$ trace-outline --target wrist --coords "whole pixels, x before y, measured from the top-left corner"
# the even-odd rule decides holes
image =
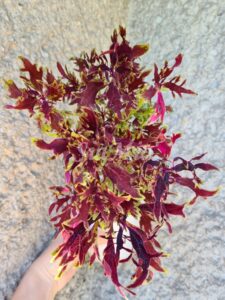
[[[25,300],[23,299],[30,300],[53,300],[56,294],[53,280],[50,280],[47,276],[43,275],[42,271],[39,266],[34,263],[29,269],[24,276],[21,281],[14,295],[13,296],[12,300]]]

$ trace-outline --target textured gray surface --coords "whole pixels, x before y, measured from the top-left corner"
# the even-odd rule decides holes
[[[224,1],[185,0],[175,1],[156,0],[150,1],[102,1],[83,1],[58,1],[54,0],[42,1],[20,1],[0,0],[0,25],[1,33],[0,56],[0,77],[15,79],[18,75],[18,55],[23,55],[54,69],[56,60],[65,63],[69,57],[84,50],[107,48],[112,30],[120,23],[128,26],[128,36],[132,42],[151,42],[151,52],[142,60],[151,66],[152,62],[162,63],[166,59],[172,60],[179,51],[185,55],[181,72],[188,81],[188,86],[198,92],[198,96],[172,100],[174,111],[166,120],[173,131],[177,130],[183,132],[183,138],[177,141],[173,155],[179,154],[187,158],[203,152],[208,152],[206,159],[220,167],[221,171],[205,175],[206,185],[210,188],[224,184],[225,148],[224,50],[225,6]],[[36,127],[34,120],[28,118],[28,114],[23,112],[6,111],[0,110],[0,147],[1,151],[0,164],[0,256],[1,260],[0,273],[0,299],[9,299],[22,275],[30,264],[46,245],[53,232],[48,220],[47,209],[52,196],[48,189],[50,185],[63,183],[61,161],[48,161],[49,154],[38,150],[30,142],[30,136],[41,136]],[[194,207],[186,209],[186,219],[174,219],[173,235],[169,236],[166,231],[162,232],[160,239],[165,248],[172,255],[163,261],[170,273],[166,276],[156,274],[152,283],[137,290],[138,294],[137,299],[155,300],[168,299],[211,299],[225,300],[225,216],[224,189],[219,195],[206,201],[200,199]],[[95,265],[92,269],[85,267],[78,271],[77,275],[63,291],[58,295],[57,299],[91,300],[98,299],[106,299],[113,300],[120,299],[110,281],[105,278],[99,265]],[[121,271],[121,279],[127,280],[129,273],[129,267]],[[0,95],[2,104],[9,103],[1,87]],[[186,199],[189,195],[182,193],[178,197]]]
[[[0,164],[1,175],[0,180],[0,256],[1,260],[0,273],[0,299],[10,299],[11,295],[22,275],[30,264],[46,245],[53,233],[53,229],[48,220],[47,210],[51,199],[51,193],[48,187],[52,185],[63,184],[63,170],[61,161],[52,161],[46,160],[51,154],[39,150],[30,143],[30,136],[41,136],[33,119],[29,119],[27,112],[7,111],[2,109],[2,105],[9,103],[1,86],[0,137],[0,147],[1,151]],[[60,1],[55,0],[21,1],[0,0],[0,25],[1,39],[0,48],[0,77],[16,79],[19,74],[19,62],[17,58],[20,54],[27,57],[33,61],[55,69],[56,61],[66,63],[71,56],[77,55],[83,50],[90,50],[95,46],[97,50],[107,49],[113,29],[126,20],[127,6],[127,1],[110,1],[106,0],[96,1],[77,1],[68,0]],[[94,274],[89,271],[85,277],[83,269],[66,290],[61,293],[58,299],[86,299],[92,297],[90,281]],[[83,284],[86,279],[87,284]]]
[[[211,188],[225,183],[224,175],[225,163],[225,106],[224,83],[225,59],[224,53],[225,1],[188,0],[172,1],[159,0],[155,1],[135,1],[131,2],[129,14],[129,29],[130,36],[135,42],[148,41],[151,45],[151,52],[145,57],[144,62],[149,63],[155,61],[162,64],[165,59],[172,60],[181,51],[184,55],[184,60],[179,72],[187,79],[187,85],[198,93],[197,97],[185,96],[183,100],[178,98],[168,102],[173,103],[174,112],[165,121],[173,131],[181,131],[183,135],[182,139],[178,140],[174,147],[174,155],[178,154],[189,159],[193,156],[207,151],[206,159],[221,168],[220,172],[214,172],[205,176],[205,185]],[[167,276],[157,276],[150,286],[139,290],[144,299],[159,300],[163,299],[190,300],[201,299],[220,300],[225,299],[225,208],[224,188],[217,197],[206,200],[199,200],[194,207],[186,208],[186,219],[174,220],[173,235],[168,238],[167,233],[161,235],[161,239],[165,248],[172,255],[165,259],[164,264],[170,272]],[[186,199],[188,195],[184,192],[179,198]]]

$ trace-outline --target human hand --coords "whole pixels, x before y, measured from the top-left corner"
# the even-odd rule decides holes
[[[13,296],[12,300],[41,300],[50,300],[54,299],[56,294],[69,282],[76,272],[76,268],[73,267],[73,262],[70,263],[61,278],[55,281],[55,277],[57,273],[58,265],[59,261],[55,261],[50,264],[51,254],[63,241],[63,237],[59,234],[57,238],[52,240],[49,245],[42,253],[32,264],[25,274],[15,292]],[[100,248],[105,244],[106,244],[106,240],[100,237],[97,239],[97,243]]]

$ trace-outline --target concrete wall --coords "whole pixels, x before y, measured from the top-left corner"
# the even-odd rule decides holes
[[[219,173],[214,172],[204,177],[206,185],[210,188],[224,184],[223,174],[225,165],[225,136],[224,63],[224,1],[183,0],[175,1],[157,0],[115,1],[105,0],[95,1],[67,0],[61,1],[51,0],[45,1],[39,0],[22,1],[0,0],[0,27],[1,31],[0,56],[0,77],[17,79],[19,66],[17,55],[24,55],[37,62],[54,69],[56,60],[66,63],[68,58],[77,54],[82,50],[89,50],[95,47],[99,50],[108,47],[112,30],[120,24],[126,25],[131,42],[150,42],[152,51],[142,60],[151,66],[153,62],[162,63],[165,59],[172,60],[180,51],[185,55],[181,74],[188,79],[188,86],[198,93],[197,97],[186,97],[174,100],[168,99],[173,105],[175,112],[165,119],[172,131],[181,131],[184,137],[178,141],[173,153],[189,158],[203,152],[208,152],[206,159],[222,169]],[[47,209],[52,196],[47,187],[57,184],[63,184],[62,161],[48,161],[49,154],[35,148],[30,141],[31,136],[41,136],[34,121],[24,112],[0,110],[0,173],[0,255],[1,259],[0,272],[0,299],[10,299],[11,295],[22,275],[32,262],[46,246],[53,233],[53,229],[48,220]],[[170,237],[165,229],[160,235],[160,239],[166,250],[172,255],[164,260],[164,265],[170,270],[167,276],[156,274],[152,283],[137,290],[138,294],[137,299],[149,300],[174,299],[225,299],[225,254],[224,220],[225,216],[224,189],[219,195],[206,201],[200,199],[194,207],[186,209],[186,219],[173,220],[174,234]],[[105,278],[99,265],[95,265],[92,269],[85,267],[81,269],[65,289],[58,295],[57,299],[91,300],[98,299],[116,300],[120,298],[109,280]],[[0,94],[2,105],[9,103],[1,86]],[[121,270],[121,278],[127,279],[129,275],[129,267]],[[185,191],[179,194],[179,199],[186,199],[188,195]]]
[[[224,185],[225,150],[225,107],[224,84],[224,67],[225,63],[224,48],[224,37],[225,19],[224,1],[181,0],[173,1],[158,0],[154,1],[135,1],[130,2],[129,13],[129,31],[132,38],[135,42],[149,41],[152,47],[150,52],[143,61],[150,64],[154,61],[161,64],[167,58],[170,62],[180,51],[185,56],[180,72],[187,80],[187,85],[199,94],[195,97],[184,96],[182,100],[178,98],[174,100],[168,97],[169,103],[173,104],[174,112],[165,121],[173,131],[181,131],[183,136],[174,147],[174,155],[178,154],[188,158],[204,152],[209,152],[204,158],[222,169],[219,173],[214,172],[203,177],[205,181],[205,186],[212,188],[218,185]],[[168,239],[167,233],[161,235],[161,239],[171,256],[165,260],[165,265],[169,270],[168,276],[160,276],[149,286],[144,288],[145,299],[157,300],[165,299],[182,300],[225,299],[225,213],[224,190],[217,196],[207,200],[199,200],[195,206],[186,209],[186,220],[180,219],[174,222],[174,234]],[[184,200],[189,196],[185,193],[180,193],[179,198]]]

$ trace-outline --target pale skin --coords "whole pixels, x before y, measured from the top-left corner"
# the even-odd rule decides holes
[[[50,264],[51,255],[52,251],[56,249],[58,245],[62,243],[63,240],[61,234],[57,238],[52,240],[49,245],[42,253],[32,264],[23,277],[12,298],[12,300],[53,300],[58,292],[69,282],[76,272],[76,269],[74,268],[72,263],[70,264],[65,272],[59,280],[54,279],[57,272],[58,266],[58,260]],[[106,243],[106,240],[102,238],[98,238],[97,242],[99,246],[100,246]]]

